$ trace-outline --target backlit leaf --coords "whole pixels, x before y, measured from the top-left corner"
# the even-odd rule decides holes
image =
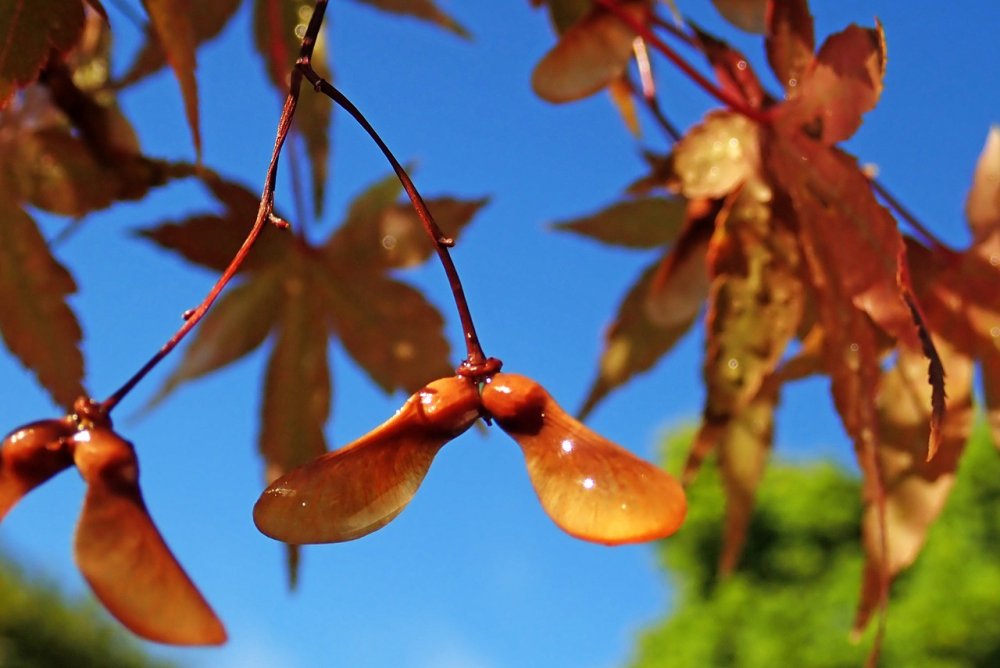
[[[744,101],[749,107],[760,108],[768,95],[762,87],[749,62],[744,55],[723,41],[692,24],[695,37],[714,70],[721,88],[735,98]]]
[[[873,29],[866,29],[853,25],[827,39],[800,83],[796,97],[783,106],[784,123],[804,129],[807,134],[824,144],[831,145],[851,137],[861,124],[863,114],[875,107],[882,90],[886,59],[884,34],[880,25]]]
[[[618,202],[593,215],[553,224],[554,229],[572,232],[607,244],[635,248],[653,248],[672,243],[680,231],[685,219],[686,204],[682,199],[657,197],[644,197]]]
[[[885,482],[887,569],[890,577],[894,577],[912,564],[921,551],[928,532],[943,508],[954,483],[957,466],[971,431],[974,415],[971,393],[973,368],[970,360],[939,341],[938,346],[946,363],[949,381],[949,393],[938,454],[930,462],[926,461],[924,444],[928,441],[930,389],[926,382],[925,361],[921,355],[905,351],[900,352],[895,366],[883,376],[878,397],[880,443],[878,449],[879,468]],[[877,508],[869,499],[862,524],[867,562],[855,628],[864,628],[878,598],[877,573],[881,559]]]
[[[0,448],[0,521],[4,518],[11,508],[25,495],[55,475],[73,464],[69,449],[61,444],[76,431],[76,425],[72,420],[64,418],[38,421],[19,427],[5,437]]]
[[[453,18],[444,12],[431,0],[357,0],[355,1],[375,7],[383,11],[410,16],[435,24],[465,38],[469,39],[470,35],[466,29]]]
[[[711,0],[713,4],[722,16],[735,26],[745,31],[759,34],[765,32],[765,16],[766,6],[770,3],[766,0]]]
[[[704,121],[692,128],[674,148],[671,163],[673,185],[681,194],[690,199],[711,198],[722,198],[760,170],[760,152],[757,125],[742,115],[732,112],[712,112],[707,115]]]
[[[810,13],[807,0],[775,0],[767,3],[766,23],[767,27],[765,44],[768,61],[775,75],[784,88],[788,97],[793,97],[799,93],[802,81],[813,60],[813,54],[815,46],[813,19]]]
[[[0,6],[0,109],[5,107],[16,90],[34,81],[50,56],[50,52],[65,53],[78,42],[84,26],[85,15],[81,0],[5,0]]]
[[[84,365],[79,346],[82,334],[78,321],[66,302],[67,296],[77,291],[74,280],[64,267],[52,256],[46,243],[32,218],[0,192],[0,332],[7,347],[22,363],[33,371],[40,382],[58,404],[68,408],[78,396],[85,394],[82,385]]]
[[[241,4],[241,0],[198,0],[190,4],[189,13],[191,28],[195,44],[200,45],[216,36],[225,27]],[[118,82],[119,85],[127,86],[157,71],[167,64],[167,58],[155,32],[149,32],[145,42],[124,75]]]
[[[536,67],[532,75],[532,88],[541,98],[554,103],[568,102],[589,96],[604,88],[624,73],[632,54],[632,43],[636,34],[615,15],[596,6],[587,17],[575,23],[562,35],[554,48],[546,54]],[[622,8],[638,20],[642,20],[648,12],[648,2],[644,0],[633,0],[622,4]]]
[[[191,131],[196,152],[200,163],[201,151],[201,141],[199,119],[197,82],[195,77],[197,40],[194,27],[190,0],[142,0],[150,19],[151,25],[178,81],[183,99],[188,124]]]
[[[550,17],[557,33],[561,34],[574,24],[586,17],[593,7],[592,0],[548,0],[544,3],[548,6]]]

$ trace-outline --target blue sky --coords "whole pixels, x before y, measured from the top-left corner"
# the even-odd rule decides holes
[[[167,368],[158,369],[118,410],[118,429],[138,446],[146,501],[170,545],[226,623],[232,640],[221,650],[153,650],[192,666],[389,666],[405,668],[607,667],[626,660],[638,629],[667,610],[671,594],[650,546],[599,547],[564,536],[544,515],[533,494],[517,446],[497,429],[484,436],[472,431],[443,449],[411,507],[385,529],[357,542],[306,549],[299,592],[286,591],[281,546],[255,531],[249,512],[262,487],[261,465],[255,453],[264,350],[231,368],[183,388],[148,417],[128,420],[163,381]],[[351,3],[333,2],[331,48],[337,85],[363,110],[402,161],[416,164],[415,180],[426,196],[492,197],[454,252],[487,353],[504,359],[505,369],[536,377],[568,410],[578,407],[592,378],[603,332],[620,298],[649,258],[548,231],[546,224],[597,210],[616,199],[626,184],[642,173],[641,147],[664,148],[654,127],[638,142],[627,133],[605,95],[560,108],[535,99],[528,84],[532,67],[553,42],[546,18],[526,2],[476,3],[440,2],[473,33],[471,43],[413,21],[395,19]],[[994,2],[916,8],[906,2],[826,2],[816,11],[818,36],[879,16],[887,32],[889,64],[883,99],[847,148],[878,166],[884,182],[944,240],[960,245],[968,241],[961,213],[973,166],[991,123],[1000,121],[1000,68],[994,44],[1000,9]],[[130,236],[132,230],[213,206],[197,184],[180,184],[140,202],[92,217],[57,251],[82,286],[73,303],[84,320],[89,387],[101,398],[111,392],[174,331],[181,311],[198,303],[215,278]],[[199,53],[205,161],[259,191],[271,148],[280,100],[267,85],[249,40],[250,15],[245,9],[222,36]],[[646,457],[656,458],[663,434],[698,417],[703,394],[699,381],[701,334],[696,331],[670,358],[600,405],[590,426]],[[87,591],[72,563],[71,538],[84,487],[70,471],[35,492],[10,514],[0,530],[0,546],[31,569],[82,595]],[[787,457],[834,456],[848,463],[852,454],[821,383],[814,381],[787,391],[778,424],[778,454]],[[325,237],[357,192],[389,172],[379,153],[343,113],[336,116],[326,214],[309,232]],[[137,86],[124,100],[149,154],[180,158],[193,156],[176,83],[165,73]],[[345,443],[386,419],[406,397],[381,395],[334,345],[334,409],[328,433],[332,442]],[[50,402],[16,363],[0,355],[0,431],[54,413]],[[662,61],[658,63],[664,107],[683,128],[715,104]],[[445,314],[452,344],[462,341],[439,266],[431,265],[402,276],[426,289]],[[706,2],[677,2],[682,11],[710,30],[733,37]],[[113,25],[126,50],[137,31],[112,8]],[[759,39],[742,35],[735,40],[755,62],[762,62]],[[290,187],[283,177],[277,199],[290,212]]]

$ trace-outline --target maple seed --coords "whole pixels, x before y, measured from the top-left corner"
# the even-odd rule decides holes
[[[480,415],[479,395],[474,383],[461,377],[449,377],[434,381],[413,395],[393,417],[366,435],[336,451],[325,454],[277,479],[261,495],[254,508],[254,523],[263,534],[290,544],[326,543],[353,540],[377,530],[395,518],[411,500],[425,477],[434,457],[443,445],[469,428]]]
[[[58,473],[72,465],[72,459],[64,441],[75,432],[76,428],[72,420],[67,418],[38,421],[19,427],[5,438],[0,449],[0,521],[4,518],[9,510],[26,494]]]
[[[667,473],[590,430],[563,410],[541,386],[530,378],[516,374],[498,373],[482,388],[482,403],[503,430],[516,440],[522,449],[534,488],[545,510],[560,528],[577,538],[609,545],[649,541],[669,536],[679,528],[686,514],[686,499],[681,485]]]
[[[226,633],[221,623],[170,551],[149,515],[138,485],[139,469],[133,446],[109,429],[99,427],[78,432],[72,439],[73,460],[87,484],[87,491],[75,538],[75,557],[79,568],[94,592],[111,614],[134,633],[153,641],[182,645],[215,645],[226,641]]]

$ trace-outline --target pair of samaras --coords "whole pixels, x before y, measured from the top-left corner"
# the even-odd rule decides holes
[[[680,484],[670,475],[593,432],[565,412],[540,385],[527,377],[498,372],[480,385],[459,375],[434,381],[413,395],[390,420],[347,446],[321,456],[275,480],[261,495],[254,509],[254,521],[263,534],[291,544],[329,543],[355,539],[377,530],[395,518],[413,498],[440,447],[469,428],[480,417],[492,419],[521,446],[532,484],[546,512],[560,528],[575,537],[609,545],[646,541],[666,537],[678,529],[686,513],[686,500]]]

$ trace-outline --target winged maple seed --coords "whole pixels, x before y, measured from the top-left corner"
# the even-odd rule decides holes
[[[67,467],[75,465],[88,486],[74,541],[75,559],[84,577],[109,612],[134,633],[152,641],[182,645],[207,645],[224,643],[227,635],[220,621],[170,551],[149,515],[140,491],[138,463],[133,446],[112,430],[110,420],[87,398],[76,401],[75,412],[63,418],[34,422],[16,429],[4,439],[0,453],[0,520],[27,493]]]
[[[355,539],[375,531],[396,517],[412,499],[441,446],[467,430],[480,417],[492,419],[521,445],[533,486],[546,512],[560,528],[577,538],[612,545],[666,538],[680,527],[686,512],[685,495],[679,483],[670,475],[595,433],[566,413],[538,383],[522,375],[497,373],[481,382],[460,375],[436,380],[411,396],[394,416],[368,434],[338,450],[319,457],[274,481],[261,495],[254,508],[254,520],[261,533],[291,544],[340,542]]]

